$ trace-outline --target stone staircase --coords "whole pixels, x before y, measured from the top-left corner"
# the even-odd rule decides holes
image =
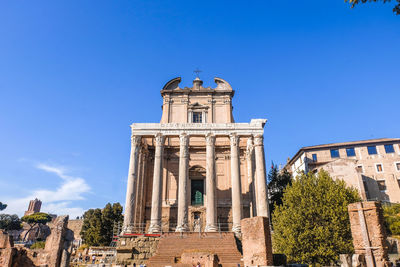
[[[166,266],[183,267],[191,267],[191,264],[187,265],[180,262],[180,258],[183,252],[210,252],[218,256],[220,266],[225,267],[237,267],[238,265],[243,266],[242,256],[238,249],[234,234],[230,232],[216,233],[198,233],[193,232],[189,233],[167,233],[162,235],[159,241],[156,252],[146,263],[147,266],[152,267],[162,267]]]

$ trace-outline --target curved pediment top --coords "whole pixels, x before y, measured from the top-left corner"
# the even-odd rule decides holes
[[[203,105],[197,102],[194,103],[189,105],[188,107],[192,109],[195,108],[201,108],[208,109],[209,107],[210,106]]]
[[[200,174],[204,174],[206,173],[206,169],[203,167],[199,165],[195,165],[189,168],[189,172],[193,174],[192,175],[195,173]]]
[[[181,77],[177,77],[177,78],[172,79],[165,84],[162,90],[172,90],[179,89],[179,84],[181,81]]]
[[[221,90],[222,91],[233,91],[232,87],[231,86],[228,82],[221,78],[215,77],[214,80],[217,85],[218,86],[214,89],[217,91]]]

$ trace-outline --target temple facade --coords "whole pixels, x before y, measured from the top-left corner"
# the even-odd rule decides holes
[[[203,82],[197,77],[193,82],[193,88],[179,88],[181,78],[175,78],[168,82],[161,91],[163,99],[161,123],[132,123],[131,149],[124,218],[123,233],[145,232],[149,233],[199,231],[211,232],[222,231],[232,231],[240,234],[240,222],[242,218],[269,215],[263,142],[263,135],[266,119],[253,119],[248,123],[235,123],[232,110],[232,99],[235,92],[227,81],[215,77],[216,88],[203,87]]]

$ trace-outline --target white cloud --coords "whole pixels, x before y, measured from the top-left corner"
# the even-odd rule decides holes
[[[83,208],[71,206],[74,201],[84,200],[84,194],[90,192],[90,187],[83,178],[72,176],[66,174],[67,170],[65,167],[53,166],[42,163],[39,164],[35,165],[36,168],[56,175],[62,179],[61,183],[56,189],[34,189],[27,197],[16,199],[10,199],[5,201],[8,205],[7,210],[6,208],[7,213],[15,213],[21,216],[28,206],[30,200],[37,198],[42,201],[42,211],[59,215],[69,214],[72,219],[83,214]]]

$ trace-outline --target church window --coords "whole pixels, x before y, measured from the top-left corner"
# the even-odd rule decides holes
[[[400,162],[397,162],[395,163],[397,171],[400,171]]]
[[[376,168],[377,172],[383,172],[383,169],[382,164],[376,164]]]
[[[389,145],[384,145],[385,151],[387,153],[394,153],[395,152],[394,149],[393,144],[387,144]]]
[[[367,148],[369,156],[370,155],[377,154],[377,150],[376,146],[368,146]]]
[[[332,149],[330,150],[331,156],[331,158],[339,158],[339,150],[337,149]]]
[[[202,112],[193,112],[193,116],[192,121],[194,123],[202,123]]]
[[[346,152],[348,157],[352,157],[356,156],[354,147],[350,148],[346,148]]]
[[[362,165],[358,165],[356,168],[357,172],[362,173],[363,173],[363,166]]]
[[[312,154],[312,158],[313,162],[317,162],[317,154]]]

